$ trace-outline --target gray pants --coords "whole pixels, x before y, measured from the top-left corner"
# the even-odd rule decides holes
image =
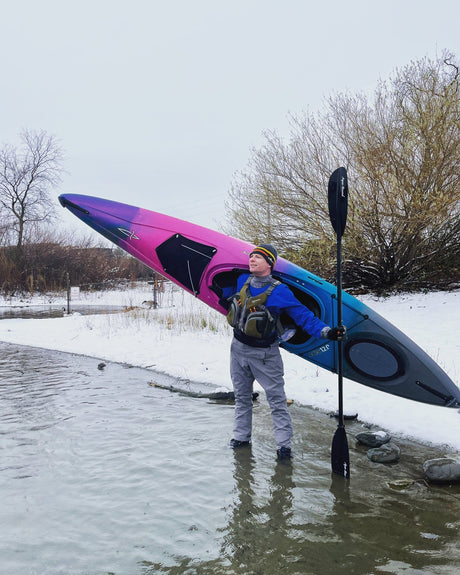
[[[288,410],[284,388],[284,369],[279,347],[277,343],[267,348],[256,348],[243,344],[234,338],[231,345],[231,361],[230,368],[235,397],[235,415],[234,438],[241,441],[247,441],[251,439],[252,423],[252,395],[254,379],[257,380],[264,390],[271,410],[275,439],[278,447],[290,447],[290,441],[293,434],[291,418]]]

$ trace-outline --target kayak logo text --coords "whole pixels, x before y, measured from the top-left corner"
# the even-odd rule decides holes
[[[308,354],[310,358],[311,357],[314,357],[330,350],[331,348],[329,343],[322,345],[321,347],[315,350]]]
[[[140,238],[132,231],[122,228],[118,227],[117,230],[127,237],[129,239],[134,239],[139,240]]]

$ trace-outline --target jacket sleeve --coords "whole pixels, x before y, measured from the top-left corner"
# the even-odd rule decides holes
[[[321,338],[321,332],[327,325],[296,298],[289,288],[283,284],[276,288],[270,297],[267,306],[279,316],[284,311],[289,315],[296,324],[309,334],[317,338]]]

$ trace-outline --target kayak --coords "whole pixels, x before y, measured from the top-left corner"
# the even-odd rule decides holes
[[[122,203],[91,196],[64,193],[59,198],[61,205],[113,243],[222,314],[227,314],[221,297],[224,289],[235,286],[239,274],[248,273],[248,259],[254,245],[207,228],[163,214]],[[343,376],[349,379],[381,391],[428,404],[451,407],[460,407],[460,389],[431,357],[401,331],[362,302],[344,291],[342,295],[343,324],[347,326],[347,338],[343,346]],[[290,261],[279,257],[273,270],[273,277],[286,284],[298,299],[327,324],[333,327],[337,322],[337,290],[335,286]],[[279,343],[283,348],[331,372],[337,373],[336,343],[328,340],[317,339],[298,328],[288,341]],[[289,325],[290,317],[280,318],[285,325]]]

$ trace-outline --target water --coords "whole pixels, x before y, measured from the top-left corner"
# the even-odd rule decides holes
[[[67,313],[67,306],[62,306],[51,305],[47,306],[10,307],[10,306],[0,307],[0,320],[17,318],[26,319],[38,319],[64,317]],[[116,313],[125,309],[123,306],[115,306],[107,305],[100,307],[72,303],[69,313],[77,313],[81,315],[92,315]]]
[[[294,457],[292,464],[276,463],[269,412],[263,399],[255,409],[254,447],[234,452],[227,447],[232,428],[233,406],[176,394],[148,385],[151,380],[167,385],[175,382],[146,370],[110,363],[100,370],[100,360],[0,343],[0,556],[1,572],[9,575],[56,574],[106,575],[197,574],[286,575],[373,574],[453,574],[459,572],[460,487],[428,487],[422,480],[421,465],[425,459],[442,455],[442,450],[398,440],[403,455],[399,465],[385,466],[369,462],[364,448],[356,446],[351,435],[362,429],[358,422],[347,425],[352,475],[350,483],[331,477],[329,457],[336,421],[316,411],[294,405],[291,409],[295,430]]]

